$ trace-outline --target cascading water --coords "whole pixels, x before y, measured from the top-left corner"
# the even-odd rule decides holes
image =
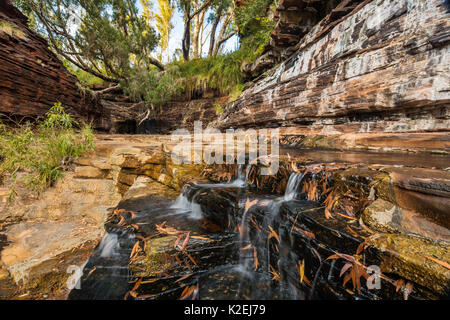
[[[248,175],[244,174],[244,169],[245,165],[239,164],[237,167],[238,174],[237,172],[237,178],[228,185],[230,187],[245,187],[247,184],[247,176]]]
[[[71,291],[68,299],[123,299],[123,291],[127,288],[130,277],[127,264],[129,255],[130,245],[133,243],[134,235],[131,233],[118,228],[110,228],[102,240],[85,265],[83,265],[84,272],[80,280],[80,284],[76,289]]]
[[[299,191],[305,175],[295,172],[289,177],[284,195],[280,196],[256,193],[246,186],[251,170],[250,164],[244,172],[244,166],[239,166],[235,180],[229,183],[213,184],[187,184],[174,202],[164,199],[146,198],[123,204],[127,210],[135,212],[133,217],[127,216],[127,225],[122,224],[119,216],[107,227],[108,233],[87,263],[81,281],[82,290],[72,290],[70,297],[74,299],[118,299],[129,298],[156,299],[163,298],[178,299],[185,287],[195,285],[200,299],[305,299],[315,295],[325,274],[325,281],[332,282],[334,266],[328,267],[318,252],[325,249],[313,243],[314,236],[304,236],[308,231],[295,229],[297,217],[288,216],[293,212],[301,212],[322,209],[316,202],[300,200]],[[143,247],[145,239],[169,239],[174,236],[157,233],[157,224],[188,232],[192,238],[179,241],[178,247],[186,240],[186,256],[172,244],[162,253],[140,252],[149,255],[141,261],[151,263],[151,269],[159,265],[153,261],[158,257],[173,257],[179,253],[183,259],[166,263],[175,267],[169,271],[163,268],[167,264],[161,262],[161,273],[136,276],[142,266],[138,265],[130,269],[130,256],[138,242]],[[305,264],[309,273],[299,282],[299,266]],[[138,278],[144,283],[134,292]],[[205,242],[197,245],[193,237]],[[145,243],[146,247],[155,248],[153,243]],[[326,249],[324,256],[333,252]],[[286,208],[294,207],[294,211]]]
[[[240,255],[239,266],[235,269],[241,274],[242,278],[240,286],[240,294],[253,299],[259,299],[278,296],[287,299],[293,299],[297,298],[298,294],[297,290],[293,289],[291,285],[278,278],[279,284],[274,286],[272,282],[273,278],[281,277],[280,266],[282,259],[281,252],[290,244],[285,244],[280,233],[283,230],[276,227],[279,223],[279,212],[282,204],[295,199],[298,194],[298,190],[303,179],[303,174],[299,173],[292,173],[288,181],[284,197],[247,199],[247,205],[253,205],[250,207],[245,206],[240,226],[240,237],[244,250],[240,249]],[[258,228],[262,228],[270,232],[268,237],[265,232],[259,232],[249,233],[250,223],[255,224],[255,217],[258,213],[260,223]],[[259,288],[263,283],[266,287],[263,292]],[[279,253],[274,255],[274,252]]]
[[[170,207],[173,209],[180,210],[185,212],[189,214],[193,219],[199,219],[203,218],[201,206],[196,202],[196,198],[198,195],[198,193],[194,194],[191,199],[188,198],[187,191],[189,191],[185,186],[173,205]],[[198,184],[199,187],[208,188],[243,188],[247,186],[247,180],[250,166],[249,165],[245,174],[244,171],[245,165],[239,164],[237,167],[237,177],[233,181],[226,183],[207,184],[207,183]]]
[[[118,234],[106,233],[100,244],[98,249],[100,252],[100,257],[104,258],[111,257],[117,254],[117,251],[120,247],[118,240]]]
[[[297,191],[303,179],[303,174],[301,173],[292,173],[288,181],[284,197],[284,201],[287,201],[294,200],[296,196],[298,193]]]
[[[202,201],[202,197],[214,194],[220,195],[223,190],[231,190],[238,195],[239,199],[236,209],[243,214],[240,218],[237,214],[235,224],[228,223],[228,230],[224,235],[228,233],[232,236],[238,234],[238,242],[233,245],[235,253],[222,253],[229,257],[236,255],[236,260],[226,258],[228,264],[216,266],[204,274],[206,278],[216,270],[222,270],[229,273],[230,279],[234,277],[235,284],[239,287],[234,291],[234,298],[241,298],[245,297],[261,299],[272,298],[297,298],[297,293],[288,286],[286,282],[275,283],[272,279],[279,269],[283,260],[281,252],[288,245],[283,238],[279,227],[279,212],[282,204],[295,199],[303,178],[302,174],[294,173],[290,176],[284,196],[278,197],[252,194],[246,187],[251,170],[251,166],[238,165],[236,179],[228,183],[210,184],[187,184],[174,203],[154,208],[145,207],[145,213],[140,213],[134,223],[151,226],[166,220],[172,221],[179,228],[184,228],[185,222],[179,221],[193,221],[194,225],[189,222],[190,227],[203,222],[208,215],[204,210],[210,210]],[[136,240],[132,234],[114,226],[106,235],[86,265],[82,281],[83,290],[79,291],[75,290],[71,293],[71,298],[109,298],[117,298],[123,295],[130,279],[128,264],[131,248]],[[221,203],[216,209],[218,215],[231,214],[220,211]],[[268,238],[266,233],[272,230],[273,238]],[[255,232],[254,227],[257,223],[260,232]],[[91,275],[94,265],[97,270]],[[205,286],[212,280],[205,280]],[[210,204],[217,204],[218,199]],[[235,226],[239,226],[236,230],[232,230]],[[103,291],[110,291],[108,295]],[[266,290],[261,290],[262,285]]]
[[[202,211],[201,206],[197,203],[195,201],[195,195],[190,201],[184,193],[181,193],[178,197],[174,204],[170,207],[178,211],[175,213],[184,212],[188,213],[191,218],[196,219],[201,219],[202,217]]]

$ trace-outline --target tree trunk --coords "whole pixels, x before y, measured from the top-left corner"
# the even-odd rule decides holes
[[[212,26],[210,40],[210,44],[208,54],[208,56],[212,56],[213,54],[214,47],[215,43],[215,37],[218,25],[219,25],[221,18],[222,18],[221,13],[218,13],[214,22]]]
[[[226,37],[225,35],[227,27],[231,19],[231,16],[229,12],[227,12],[227,15],[224,20],[220,30],[219,35],[213,49],[213,55],[215,56],[218,54],[220,47],[224,42],[224,40]]]
[[[182,47],[183,57],[185,61],[188,61],[189,60],[190,48],[190,25],[191,19],[185,17],[184,33],[182,43]]]
[[[190,1],[186,1],[184,8],[184,33],[182,43],[182,48],[184,60],[187,61],[189,60],[190,49],[191,43],[191,35],[190,28],[192,19],[207,8],[212,2],[214,0],[207,0],[198,8],[197,8],[195,12],[191,14],[190,10],[191,6]]]
[[[201,27],[200,20],[200,15],[197,15],[194,19],[194,27],[192,41],[193,54],[193,58],[195,59],[199,57],[199,35]]]
[[[202,45],[201,40],[202,42],[202,36],[204,20],[206,10],[203,10],[200,14],[196,16],[194,31],[193,42],[193,54],[194,58],[200,58],[202,55]]]

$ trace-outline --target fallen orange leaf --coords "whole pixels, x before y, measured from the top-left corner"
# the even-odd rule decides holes
[[[445,262],[431,257],[426,255],[420,255],[430,260],[435,262],[448,269],[450,269],[450,265],[449,264]]]

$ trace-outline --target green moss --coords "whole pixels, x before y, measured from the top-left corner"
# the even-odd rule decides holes
[[[232,102],[238,99],[239,97],[242,93],[245,87],[245,85],[243,84],[237,84],[230,93],[228,102]]]
[[[26,35],[25,34],[18,26],[7,21],[0,21],[0,32],[6,33],[7,34],[13,37],[18,38],[23,40],[27,39]]]
[[[219,115],[223,114],[224,110],[221,104],[217,103],[215,103],[214,106],[216,114]]]
[[[396,205],[396,202],[394,188],[390,175],[382,172],[378,174],[375,178],[377,182],[375,188],[377,197],[392,203]]]
[[[450,249],[447,243],[435,241],[414,236],[395,234],[390,234],[379,238],[372,243],[384,253],[384,258],[380,268],[383,273],[394,273],[404,278],[408,279],[425,287],[430,288],[434,291],[440,294],[445,294],[446,291],[450,289],[450,270],[430,259],[424,256],[433,258],[446,263],[450,263]]]
[[[130,270],[138,277],[152,277],[157,275],[163,272],[170,266],[170,262],[165,260],[163,254],[166,251],[173,249],[177,236],[166,236],[150,240],[146,243],[145,256],[140,256],[134,261],[130,265]]]

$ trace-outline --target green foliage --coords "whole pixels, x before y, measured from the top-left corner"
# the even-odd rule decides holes
[[[136,101],[146,101],[156,105],[162,105],[169,101],[176,96],[184,95],[184,98],[190,98],[194,92],[203,92],[207,90],[215,90],[221,94],[226,95],[232,92],[242,92],[244,77],[240,69],[244,57],[240,51],[235,52],[224,56],[217,56],[187,61],[178,61],[166,66],[165,72],[160,72],[156,69],[146,70],[140,70],[134,73],[129,79],[128,83],[122,83],[125,89],[126,94],[128,94]]]
[[[100,84],[102,81],[120,83],[125,93],[135,101],[145,101],[155,106],[162,105],[176,97],[191,99],[193,94],[213,90],[222,95],[230,95],[230,101],[235,100],[242,91],[246,80],[241,70],[243,65],[254,62],[269,41],[275,23],[271,16],[278,0],[242,0],[235,6],[232,0],[215,0],[210,5],[206,20],[211,23],[222,21],[230,30],[225,29],[215,32],[217,45],[210,49],[210,57],[196,59],[188,61],[176,60],[163,67],[152,55],[160,39],[151,23],[155,16],[151,9],[152,1],[148,0],[22,0],[15,0],[16,5],[33,20],[41,34],[49,39],[53,48],[63,60],[68,69],[85,85]],[[239,32],[240,49],[231,53],[220,55],[219,35],[221,39],[236,28]],[[163,38],[160,45],[164,48],[168,42],[169,23],[172,12],[168,10],[166,19],[159,18],[159,25]],[[181,11],[188,9],[191,14],[196,7],[191,1],[181,0],[175,2]],[[81,23],[77,28],[71,28],[71,21],[76,16]],[[161,0],[158,4],[164,3],[171,11],[175,3]],[[138,11],[137,2],[141,2],[141,10]],[[167,25],[163,29],[163,19]]]
[[[236,8],[235,15],[236,24],[238,25],[241,37],[241,49],[246,56],[248,62],[252,62],[262,53],[264,46],[268,44],[270,40],[270,35],[275,26],[275,21],[268,16],[271,10],[271,6],[275,2],[272,0],[253,0],[251,1],[246,1],[244,5]]]
[[[229,94],[229,102],[232,102],[236,100],[242,93],[245,87],[245,85],[243,84],[237,84]]]
[[[145,101],[155,105],[161,105],[170,100],[175,96],[181,93],[183,89],[179,67],[175,65],[167,66],[164,72],[160,72],[154,68],[150,70],[140,69],[135,70],[133,74],[131,74],[127,82],[121,83],[122,86],[126,94],[130,96],[135,101]]]
[[[0,20],[0,32],[2,32],[14,37],[22,39],[26,39],[26,37],[23,31],[14,24],[7,21]]]
[[[37,30],[38,28],[38,24],[36,20],[36,17],[33,15],[32,10],[29,5],[28,0],[13,0],[13,4],[21,10],[28,18],[28,26],[33,30]]]
[[[215,103],[214,105],[215,111],[217,115],[221,115],[224,111],[224,110],[223,106],[219,103]]]
[[[78,81],[82,84],[87,87],[91,85],[102,84],[106,83],[105,82],[105,81],[99,78],[94,75],[79,68],[70,63],[67,59],[61,57],[61,61],[62,61],[64,65],[71,74],[77,77]]]
[[[148,22],[144,16],[139,14],[136,1],[108,0],[19,0],[15,3],[30,17],[38,24],[37,29],[49,39],[54,50],[60,55],[78,67],[98,77],[116,81],[127,78],[130,71],[134,66],[148,67],[155,63],[150,54],[156,47],[159,39],[154,28]]]
[[[201,59],[197,59],[186,62],[178,62],[185,85],[185,91],[188,95],[195,91],[204,91],[208,89],[216,90],[224,95],[230,93],[236,85],[240,84],[244,81],[244,77],[240,69],[243,59],[241,52],[237,51],[230,54],[222,56],[215,56]]]
[[[68,70],[70,73],[77,77],[77,78],[80,82],[86,86],[105,83],[102,79],[101,79],[75,66],[65,59],[61,59],[64,65]]]
[[[83,124],[79,130],[75,131],[74,127],[78,125],[71,115],[65,112],[59,102],[50,109],[45,120],[34,127],[29,123],[18,128],[11,128],[0,123],[0,175],[7,173],[11,176],[13,183],[12,188],[14,192],[16,183],[22,182],[31,190],[39,192],[51,185],[62,175],[64,170],[71,164],[74,159],[83,155],[94,148],[94,134],[92,128],[88,125]],[[19,176],[19,172],[24,173]]]
[[[74,70],[68,70],[74,75],[75,75],[80,82],[88,86],[90,85],[103,84],[104,82],[103,80],[85,71],[78,68]]]

